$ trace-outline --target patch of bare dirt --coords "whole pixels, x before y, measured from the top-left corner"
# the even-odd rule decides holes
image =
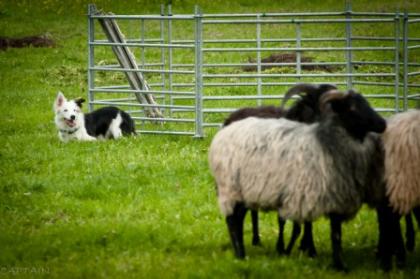
[[[296,53],[274,53],[268,57],[260,59],[262,63],[296,63]],[[303,65],[300,67],[304,70],[314,71],[315,70],[321,70],[331,72],[335,71],[337,67],[328,65]],[[296,67],[292,66],[284,65],[286,66],[276,65],[261,65],[261,69],[262,71],[273,68],[278,67]],[[314,62],[314,58],[301,55],[301,63],[309,63]],[[242,70],[249,72],[253,71],[257,71],[257,65],[253,65],[251,66],[244,66]],[[249,58],[249,63],[256,63],[256,60]]]
[[[22,48],[31,46],[34,47],[53,47],[55,46],[55,42],[49,34],[44,34],[40,35],[31,36],[15,38],[9,37],[0,37],[0,50],[4,50],[8,48]]]

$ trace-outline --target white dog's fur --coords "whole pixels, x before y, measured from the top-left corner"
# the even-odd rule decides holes
[[[56,100],[54,104],[55,119],[55,123],[58,130],[58,135],[61,141],[66,142],[73,139],[85,141],[92,141],[97,139],[89,135],[86,130],[85,124],[85,120],[84,115],[79,105],[73,100],[68,101],[65,97],[62,92],[58,92]]]
[[[90,113],[84,114],[81,110],[82,104],[85,100],[80,98],[75,100],[67,100],[61,91],[58,94],[54,103],[55,123],[58,130],[58,135],[61,141],[66,142],[73,140],[90,141],[103,138],[108,139],[110,138],[117,139],[124,135],[135,135],[135,125],[133,120],[130,115],[116,107],[104,107]]]

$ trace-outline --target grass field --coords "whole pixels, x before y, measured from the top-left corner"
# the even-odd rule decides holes
[[[53,48],[29,48],[0,51],[0,109],[2,113],[0,127],[0,278],[80,278],[267,278],[272,277],[301,278],[306,276],[320,278],[420,278],[420,234],[417,233],[416,251],[408,256],[406,270],[393,270],[388,276],[378,269],[374,254],[377,237],[376,216],[372,210],[364,207],[354,220],[344,225],[343,232],[344,259],[352,272],[345,274],[337,273],[329,268],[331,253],[328,221],[321,219],[314,224],[318,258],[311,259],[295,250],[290,257],[278,257],[274,249],[277,231],[276,214],[261,215],[261,235],[264,247],[251,247],[250,219],[246,220],[245,239],[248,258],[242,262],[233,257],[226,226],[217,206],[214,182],[207,167],[207,150],[214,131],[201,141],[188,137],[146,135],[114,141],[59,143],[53,121],[52,104],[59,89],[70,97],[87,96],[87,18],[87,1],[62,1],[56,0],[34,1],[14,1],[2,0],[0,4],[0,36],[22,36],[49,32],[58,44]],[[344,1],[247,1],[216,1],[197,1],[206,12],[335,11],[343,11]],[[159,1],[121,1],[101,0],[96,2],[99,7],[118,14],[142,14],[159,12]],[[354,11],[393,11],[404,6],[411,12],[420,12],[418,1],[375,1],[353,1]],[[173,1],[174,10],[178,13],[192,13],[194,4],[193,0]]]

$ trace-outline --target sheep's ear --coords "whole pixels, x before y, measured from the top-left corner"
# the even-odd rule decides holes
[[[60,90],[57,94],[56,101],[55,99],[54,106],[54,111],[56,111],[67,101],[64,95]]]
[[[85,101],[85,99],[81,97],[77,98],[74,100],[77,105],[81,108],[82,108],[82,105]]]

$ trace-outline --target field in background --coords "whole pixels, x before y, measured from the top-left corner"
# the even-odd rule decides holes
[[[61,144],[58,140],[53,122],[52,104],[59,89],[68,97],[87,96],[87,1],[69,1],[49,0],[37,1],[0,1],[0,36],[24,36],[48,32],[58,42],[55,48],[29,48],[0,51],[0,109],[2,113],[0,126],[0,277],[46,277],[63,278],[86,277],[177,278],[181,277],[258,278],[273,277],[300,278],[306,276],[317,278],[381,278],[385,275],[377,268],[374,256],[377,234],[376,215],[366,207],[343,228],[343,246],[345,259],[352,272],[346,276],[329,269],[330,259],[329,223],[322,219],[315,223],[315,242],[319,256],[312,260],[295,250],[290,257],[278,257],[274,251],[277,229],[275,213],[262,214],[261,223],[262,247],[251,247],[250,220],[246,219],[245,238],[248,259],[244,261],[234,259],[225,223],[218,209],[214,183],[207,166],[207,150],[214,130],[204,140],[196,140],[188,137],[143,135],[118,141]],[[206,13],[245,12],[339,11],[344,10],[344,1],[230,1],[211,1],[196,1]],[[95,1],[99,8],[119,14],[136,14],[159,13],[160,1],[104,1]],[[410,12],[420,12],[420,5],[414,1],[375,1],[353,1],[353,11],[388,11],[403,10],[404,2]],[[420,234],[417,233],[416,253],[408,255],[407,268],[403,271],[394,270],[389,278],[420,278]],[[178,13],[193,13],[194,1],[173,1],[173,12]]]

